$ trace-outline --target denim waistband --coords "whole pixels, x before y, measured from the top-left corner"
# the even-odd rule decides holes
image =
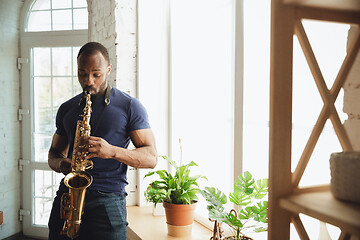
[[[125,193],[118,193],[104,192],[97,190],[87,189],[86,194],[91,196],[95,196],[112,197],[124,197],[125,199],[126,195]]]

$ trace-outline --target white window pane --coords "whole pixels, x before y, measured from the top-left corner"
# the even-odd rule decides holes
[[[34,115],[35,121],[35,132],[49,132],[51,129],[52,120],[51,117],[51,78],[45,77],[35,77],[34,80],[34,101],[35,109],[34,107],[35,117]]]
[[[87,3],[86,0],[73,0],[73,7],[76,8],[85,7],[85,8],[87,7]]]
[[[52,188],[53,183],[52,178],[52,171],[35,170],[34,174],[35,180],[35,197],[49,197],[51,198],[53,194]]]
[[[51,29],[51,12],[49,11],[40,11],[38,12],[30,12],[29,18],[28,21],[28,31],[50,31]]]
[[[256,1],[248,0],[244,0],[244,69],[243,96],[244,100],[243,109],[243,170],[251,172],[255,179],[268,178],[268,163],[269,153],[268,149],[269,133],[268,123],[269,119],[269,81],[270,37],[270,1],[266,0],[260,0]]]
[[[39,0],[35,2],[33,7],[29,15],[28,22],[27,31],[51,31],[81,29],[88,29],[88,16],[87,5],[86,0],[74,0],[73,4],[71,0]]]
[[[50,66],[51,62],[50,53],[50,48],[34,48],[34,57],[33,61],[34,71],[34,76],[50,76],[51,74],[51,70]]]
[[[35,153],[35,161],[38,162],[47,162],[48,160],[48,152],[50,148],[52,137],[52,135],[54,131],[51,131],[46,134],[42,134],[34,133]]]
[[[64,175],[53,171],[34,170],[34,180],[35,178],[34,185],[35,191],[33,200],[34,208],[34,224],[39,225],[47,225],[49,218],[53,200],[55,196],[59,184]]]
[[[32,11],[35,10],[49,10],[51,9],[50,4],[50,0],[37,0],[32,7],[31,11],[32,9]]]
[[[141,35],[139,39],[139,65],[138,63],[139,71],[139,97],[145,106],[149,114],[149,119],[152,129],[157,137],[157,147],[159,153],[166,153],[168,141],[166,137],[167,135],[166,123],[167,119],[167,79],[161,75],[162,71],[165,67],[165,61],[161,61],[162,55],[166,56],[166,51],[163,50],[164,46],[165,33],[163,30],[162,18],[163,14],[163,1],[153,1],[141,0],[138,7],[139,15],[139,31]],[[159,160],[157,167],[158,169],[162,169],[166,168],[167,164]]]
[[[52,0],[52,9],[60,9],[65,8],[69,8],[73,7],[71,5],[71,0]]]
[[[53,76],[71,76],[72,72],[71,55],[71,47],[68,47],[64,48],[53,48],[52,51],[52,61],[53,65],[52,66],[52,71]]]
[[[78,79],[77,77],[73,77],[73,92],[72,96],[74,96],[82,92],[83,92],[82,88],[79,82],[78,83]]]
[[[35,220],[34,224],[37,225],[47,225],[49,219],[52,206],[53,199],[51,198],[35,198],[34,201],[35,206],[34,208],[35,212],[34,217],[35,217],[34,221]]]
[[[53,80],[53,89],[55,89],[57,90],[53,92],[53,101],[54,107],[56,107],[60,106],[60,104],[72,97],[72,77],[54,77]]]
[[[48,134],[52,132],[52,125],[53,123],[51,118],[53,114],[52,113],[52,108],[50,107],[46,108],[40,108],[35,112],[37,112],[36,119],[36,128],[35,126],[36,133],[48,133]],[[49,93],[49,98],[47,98],[50,103],[50,95]]]
[[[72,30],[72,14],[71,10],[56,10],[52,12],[53,14],[53,29],[54,31],[59,30]]]
[[[233,47],[232,42],[234,17],[233,12],[233,1],[229,0],[193,1],[188,0],[172,2],[172,80],[172,112],[173,158],[178,160],[180,156],[178,138],[182,138],[183,150],[183,162],[195,161],[200,167],[193,167],[193,174],[207,175],[208,181],[199,181],[201,187],[208,186],[216,187],[227,193],[233,189],[233,110],[234,106],[233,101]],[[196,208],[207,218],[206,202]],[[183,17],[183,12],[187,12],[187,18]],[[205,4],[207,11],[202,11]],[[201,19],[197,16],[201,12]],[[187,7],[191,5],[191,10]]]
[[[73,10],[74,18],[74,29],[87,29],[88,27],[88,12],[86,8],[82,9],[75,9]]]

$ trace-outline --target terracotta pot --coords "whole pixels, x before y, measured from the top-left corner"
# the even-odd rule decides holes
[[[192,227],[194,212],[196,205],[196,201],[192,204],[171,204],[163,201],[163,205],[165,209],[166,218],[167,222],[168,235],[175,237],[187,237],[191,236],[192,232]]]
[[[167,202],[163,202],[163,205],[165,209],[167,223],[171,225],[178,226],[185,226],[190,225],[193,223],[194,213],[197,201],[192,204],[172,204]]]

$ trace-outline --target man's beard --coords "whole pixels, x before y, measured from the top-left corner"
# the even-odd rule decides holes
[[[103,95],[102,92],[104,92],[106,89],[107,84],[107,80],[105,79],[104,83],[100,86],[98,91],[95,92],[93,88],[89,88],[89,87],[82,90],[85,92],[90,92],[91,96],[92,101],[93,100],[96,100],[98,96]]]

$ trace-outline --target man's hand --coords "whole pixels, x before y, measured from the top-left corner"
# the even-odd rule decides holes
[[[60,172],[64,174],[65,175],[66,175],[72,171],[71,164],[71,159],[67,158],[63,158],[60,162],[59,167]]]
[[[157,153],[155,143],[155,139],[151,130],[152,129],[141,129],[139,130],[134,130],[129,133],[131,140],[135,147],[135,149],[127,149],[110,144],[106,140],[99,137],[89,136],[85,136],[80,138],[79,146],[80,151],[89,152],[85,159],[90,159],[96,157],[103,159],[114,159],[129,166],[136,168],[154,168],[157,163]]]
[[[110,144],[105,140],[103,138],[91,136],[84,136],[80,141],[82,146],[86,146],[88,154],[85,159],[88,159],[96,157],[104,159],[110,158],[114,158],[113,146]]]

